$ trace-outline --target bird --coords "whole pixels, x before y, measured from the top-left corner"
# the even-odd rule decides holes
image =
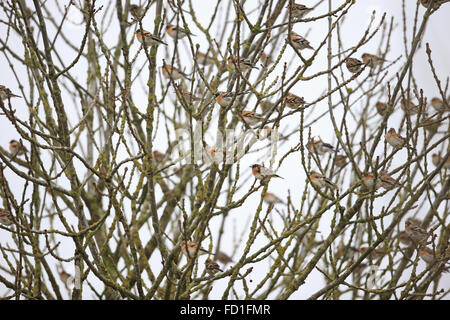
[[[163,76],[168,77],[172,77],[173,80],[178,80],[182,78],[183,77],[188,80],[190,81],[192,80],[188,75],[177,68],[173,66],[165,64],[164,64],[162,68],[162,70]]]
[[[413,244],[413,242],[409,236],[406,232],[407,231],[403,231],[399,232],[398,236],[397,236],[400,242],[400,243],[404,244],[408,246],[412,244]]]
[[[11,213],[4,209],[0,208],[0,223],[6,226],[12,225],[14,223],[12,217]]]
[[[221,251],[220,251],[216,254],[216,258],[217,260],[225,265],[232,262],[234,261],[228,255]]]
[[[372,173],[363,173],[362,176],[362,183],[369,189],[375,188],[375,190],[379,189],[380,187],[379,181],[378,178],[375,184],[374,174]]]
[[[431,117],[424,117],[422,121],[418,124],[419,127],[423,127],[424,129],[429,131],[432,132],[436,132],[442,123],[442,119],[434,119]]]
[[[251,61],[242,57],[240,57],[238,61],[237,56],[231,56],[231,57],[227,59],[228,66],[234,71],[236,71],[236,66],[234,65],[238,65],[238,67],[241,71],[245,71],[250,70],[253,68],[258,69]]]
[[[166,28],[166,33],[171,37],[174,39],[181,39],[187,36],[187,35],[196,36],[189,31],[189,30],[173,25],[168,25]]]
[[[433,9],[438,9],[440,6],[442,4],[449,1],[450,0],[435,0],[433,3]],[[421,0],[421,5],[427,8],[428,8],[431,3],[432,0]]]
[[[443,162],[443,157],[438,154],[433,154],[432,157],[432,163],[436,166],[440,165],[441,162]],[[449,157],[444,164],[443,167],[447,169],[450,169],[450,157]]]
[[[141,6],[135,4],[131,4],[129,7],[129,11],[131,15],[132,15],[135,20],[139,20],[140,19],[142,14],[142,10]]]
[[[200,247],[201,248],[197,249],[198,248],[198,244],[196,242],[190,241],[187,242],[187,244],[184,240],[181,245],[181,249],[182,253],[192,258],[195,254],[197,250],[198,250],[198,255],[210,254],[214,255],[213,253],[206,250]]]
[[[218,91],[215,95],[217,103],[223,107],[227,107],[231,105],[231,101],[232,102],[235,95],[238,96],[243,94],[246,92],[240,93],[230,92],[226,92]]]
[[[349,57],[350,58],[345,59],[346,66],[349,72],[350,71],[351,73],[355,73],[359,71],[362,65],[363,67],[364,63],[359,60],[358,59]]]
[[[381,65],[385,60],[382,58],[372,54],[367,53],[363,53],[361,57],[364,64],[368,65],[371,67],[375,67]]]
[[[292,16],[293,17],[297,19],[301,19],[307,14],[314,9],[310,8],[309,8],[302,4],[292,3],[292,5],[290,4],[286,7],[289,11]]]
[[[273,178],[271,177],[276,177],[285,179],[275,173],[272,169],[264,167],[263,165],[255,164],[249,167],[252,168],[252,173],[255,178],[259,180],[263,180]]]
[[[414,226],[420,227],[422,224],[423,223],[422,220],[415,218],[410,217],[405,221],[407,221]]]
[[[435,260],[435,256],[433,250],[426,246],[422,245],[419,249],[419,255],[421,259],[425,261],[427,265],[432,264]]]
[[[265,119],[265,117],[264,116],[253,111],[241,111],[239,114],[240,118],[246,123],[250,126],[256,125],[257,124]]]
[[[262,128],[264,129],[259,133],[258,138],[258,139],[262,140],[267,138],[268,139],[270,140],[271,138],[272,128],[270,126],[266,125]]]
[[[292,46],[296,49],[300,51],[306,49],[310,49],[314,50],[314,49],[310,44],[308,40],[294,32],[291,32],[291,34],[290,41]]]
[[[271,110],[275,105],[275,103],[268,101],[260,101],[258,104],[258,105],[261,109],[263,114],[264,114]]]
[[[404,138],[397,134],[395,129],[391,127],[385,135],[386,142],[390,145],[395,148],[400,148],[404,146],[410,147],[405,142],[405,138]]]
[[[64,270],[60,272],[59,273],[59,277],[62,282],[67,285],[68,285],[69,280],[71,280],[71,275],[65,271]]]
[[[21,96],[13,94],[10,89],[2,85],[0,85],[0,99],[2,100],[6,100],[12,97],[17,97],[21,98]]]
[[[157,37],[152,34],[151,32],[144,30],[142,32],[139,30],[137,30],[136,33],[136,38],[137,38],[139,42],[144,43],[148,46],[158,45],[163,44],[163,45],[167,45],[167,43],[166,43]]]
[[[207,259],[205,262],[205,269],[207,273],[211,276],[213,276],[218,272],[223,272],[223,270],[221,270],[219,265],[214,261],[210,259]]]
[[[215,59],[209,56],[204,53],[197,51],[196,56],[197,61],[199,64],[206,65],[214,65],[215,63]]]
[[[413,242],[421,242],[425,240],[429,237],[429,233],[422,228],[412,223],[408,218],[405,222],[405,231]]]
[[[157,150],[154,150],[153,153],[153,158],[155,161],[160,163],[163,162],[165,158],[165,154]]]
[[[334,163],[337,167],[342,168],[348,163],[347,161],[347,157],[344,155],[336,155],[334,159]]]
[[[266,66],[267,66],[273,62],[273,60],[271,56],[266,54],[267,53],[262,52],[259,59],[265,67]]]
[[[387,252],[385,250],[379,249],[373,249],[369,255],[374,259],[379,258],[385,256]],[[360,250],[360,254],[364,254],[368,249],[368,247],[361,247]]]
[[[411,100],[403,99],[401,99],[401,108],[405,113],[410,115],[419,114],[420,112],[420,108],[419,106],[414,104]]]
[[[270,205],[274,205],[278,203],[284,203],[281,199],[274,194],[269,192],[266,192],[265,196],[264,196],[263,200]]]
[[[189,92],[184,90],[183,89],[181,85],[182,84],[175,85],[176,89],[176,92],[179,98],[182,99],[180,98],[184,99],[185,102],[190,103],[197,102],[201,100],[202,99]]]
[[[306,145],[306,146],[309,152],[318,154],[319,155],[323,155],[327,153],[328,152],[334,152],[335,150],[333,146],[329,144],[324,142],[320,139],[317,140],[313,139],[311,141],[310,139]]]
[[[378,175],[379,185],[382,187],[386,190],[391,190],[395,188],[400,187],[401,185],[396,179],[392,178],[389,174],[385,172],[381,172],[379,176]]]
[[[443,112],[447,110],[448,110],[448,106],[447,108],[441,98],[435,97],[431,99],[431,105],[435,110],[439,112]]]
[[[314,171],[313,171],[309,173],[309,178],[312,184],[319,188],[327,187],[331,187],[333,189],[338,189],[337,185],[332,182],[327,178],[323,175]]]
[[[15,140],[11,140],[9,143],[9,148],[10,152],[14,155],[22,155],[28,152],[28,151],[24,145],[23,147],[23,144]]]
[[[285,97],[284,100],[286,106],[292,109],[296,109],[300,107],[304,106],[305,102],[304,98],[288,92]]]
[[[378,113],[379,114],[383,116],[387,113],[386,112],[388,105],[386,103],[378,102],[375,105],[376,109]]]

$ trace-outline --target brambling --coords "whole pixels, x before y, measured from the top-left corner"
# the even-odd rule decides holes
[[[217,103],[221,106],[223,107],[227,107],[231,105],[231,101],[232,102],[235,95],[238,96],[243,94],[245,93],[226,92],[218,91],[215,95]]]
[[[165,158],[165,154],[156,150],[154,150],[153,153],[153,158],[155,161],[160,163],[164,161]]]
[[[208,56],[204,53],[197,51],[196,56],[197,61],[199,64],[208,65],[214,65],[215,63],[215,59],[209,56]]]
[[[2,85],[0,85],[0,99],[2,100],[6,100],[12,97],[17,97],[21,98],[21,96],[13,94],[10,89]]]
[[[27,153],[28,151],[25,146],[24,146],[19,142],[15,140],[11,140],[9,143],[9,148],[10,152],[14,155],[21,155]]]
[[[361,57],[364,64],[366,64],[370,66],[371,67],[375,67],[381,65],[385,60],[382,58],[372,54],[367,53],[363,53]]]
[[[413,242],[420,242],[425,240],[429,237],[429,233],[422,228],[413,224],[408,218],[405,222],[405,231]]]
[[[239,60],[239,62],[236,56],[231,56],[231,57],[227,59],[228,65],[233,71],[236,71],[236,69],[235,65],[238,64],[238,66],[241,71],[245,71],[249,70],[253,68],[258,69],[250,60],[240,57]]]
[[[0,208],[0,223],[6,226],[12,225],[14,223],[12,217],[11,213],[7,211],[4,209]]]
[[[348,163],[347,161],[347,157],[344,155],[336,155],[334,159],[334,163],[337,167],[342,168]]]
[[[273,61],[272,57],[267,55],[267,54],[263,52],[262,54],[261,52],[260,58],[259,58],[263,65],[266,66],[267,66],[273,62]]]
[[[181,250],[183,254],[185,254],[190,257],[194,257],[195,253],[197,250],[198,245],[196,242],[190,241],[187,242],[187,244],[184,240],[181,245]],[[210,254],[214,255],[214,254],[200,247],[198,250],[198,256],[206,254]]]
[[[364,64],[364,63],[359,60],[358,59],[349,57],[345,60],[346,66],[349,72],[354,73],[358,72],[360,69]]]
[[[435,256],[433,250],[426,246],[422,245],[419,249],[419,255],[421,259],[425,261],[427,265],[432,264],[435,260]]]
[[[333,189],[338,189],[338,188],[333,182],[323,175],[314,171],[313,171],[309,173],[309,178],[312,184],[319,188],[327,187],[331,187]]]
[[[259,180],[263,180],[273,178],[271,177],[276,177],[285,179],[275,173],[272,169],[265,167],[262,165],[257,164],[253,164],[253,165],[249,167],[252,168],[252,173],[255,178]]]
[[[407,231],[402,231],[400,232],[399,232],[398,236],[397,236],[400,242],[401,243],[406,245],[409,246],[414,243],[406,232]]]
[[[312,139],[306,145],[307,148],[309,152],[318,154],[319,155],[323,155],[327,153],[327,152],[331,152],[335,151],[334,147],[331,145],[322,141],[321,139],[316,140]]]
[[[219,251],[216,256],[216,258],[217,260],[225,265],[229,263],[233,262],[233,261],[228,255],[221,251]]]
[[[269,192],[266,192],[265,196],[264,196],[263,200],[270,205],[274,205],[278,203],[284,203],[281,199],[274,194]]]
[[[257,124],[265,119],[265,117],[260,114],[257,113],[252,111],[241,111],[238,116],[250,126],[256,125]]]
[[[386,103],[378,102],[375,104],[376,108],[376,109],[378,113],[379,114],[383,116],[385,115],[388,105]]]
[[[374,259],[379,258],[385,256],[387,252],[385,250],[379,249],[373,249],[369,255]],[[360,250],[360,254],[364,254],[368,249],[368,247],[361,247]]]
[[[431,99],[431,105],[435,110],[439,112],[443,112],[447,110],[447,109],[444,103],[441,98],[435,97]]]
[[[136,33],[136,38],[137,38],[139,42],[144,43],[148,46],[152,46],[154,45],[156,46],[161,44],[166,45],[168,44],[166,43],[152,34],[151,32],[145,30],[144,29],[142,33],[140,30],[137,30]]]
[[[262,131],[258,134],[258,138],[261,140],[266,139],[271,139],[271,135],[272,129],[270,126],[266,125],[267,126],[264,126]]]
[[[440,0],[435,0],[433,4],[433,9],[438,9],[442,3],[443,3],[447,0],[442,1]],[[422,7],[423,6],[425,7],[428,8],[431,2],[431,0],[421,0]]]
[[[286,7],[289,11],[292,16],[297,19],[301,19],[308,13],[314,9],[310,8],[309,8],[302,4],[292,3],[292,5],[290,4]]]
[[[294,32],[291,32],[291,38],[290,36],[291,44],[295,49],[296,49],[300,51],[306,49],[310,49],[314,50],[314,49],[310,44],[308,40]]]
[[[189,30],[173,25],[169,25],[166,27],[166,31],[168,35],[174,39],[181,39],[187,36],[187,35],[196,36],[189,31]]]
[[[162,72],[163,76],[168,77],[172,77],[174,81],[175,80],[178,80],[182,78],[183,77],[191,82],[192,78],[189,78],[188,74],[185,73],[175,67],[170,65],[164,64],[164,65],[162,68]]]
[[[205,269],[207,273],[211,276],[213,276],[218,272],[223,272],[223,270],[221,270],[219,265],[214,261],[210,259],[207,259],[205,262]]]
[[[379,181],[378,178],[376,182],[375,183],[374,174],[372,173],[363,173],[362,176],[362,183],[369,189],[375,188],[375,190],[379,189],[380,187]]]
[[[131,15],[132,15],[135,20],[139,20],[140,19],[142,14],[142,10],[141,6],[135,4],[131,4],[129,7],[129,11]]]
[[[443,157],[442,157],[438,154],[433,154],[432,157],[432,161],[435,166],[437,166],[443,161]],[[446,161],[443,167],[447,169],[450,169],[450,156]]]
[[[381,172],[379,176],[378,177],[379,181],[379,185],[385,189],[386,190],[391,190],[395,188],[400,187],[401,185],[397,180],[393,178],[385,172]]]
[[[288,92],[285,97],[284,100],[286,106],[292,109],[296,109],[304,106],[305,102],[304,98]]]
[[[414,226],[419,227],[423,224],[422,220],[415,218],[410,217],[405,221],[407,221]]]
[[[179,84],[180,85],[176,85],[177,91],[175,92],[179,95],[180,99],[181,97],[188,103],[192,104],[192,103],[200,101],[202,99],[187,91],[183,90],[182,86]]]
[[[268,101],[260,101],[258,104],[258,105],[261,109],[263,114],[264,114],[271,110],[275,105],[275,103]]]
[[[60,280],[65,284],[68,284],[68,282],[71,278],[71,275],[65,271],[64,270],[60,272],[59,271],[59,276]]]
[[[400,148],[404,146],[410,147],[406,144],[405,138],[404,138],[397,134],[395,129],[391,127],[385,135],[386,142],[390,145],[395,148]]]
[[[420,107],[416,105],[410,100],[405,99],[401,99],[401,109],[407,114],[414,115],[420,113]]]

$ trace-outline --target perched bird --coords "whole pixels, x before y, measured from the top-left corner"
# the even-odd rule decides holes
[[[448,0],[435,0],[433,3],[433,9],[438,9],[442,3],[448,2]],[[431,0],[421,0],[421,5],[427,8],[428,8],[431,3]]]
[[[271,177],[276,177],[285,179],[275,173],[272,169],[264,167],[263,165],[255,164],[249,167],[252,168],[252,173],[255,178],[259,180],[263,180],[273,178]]]
[[[131,4],[129,7],[129,11],[131,15],[132,15],[135,20],[139,20],[142,16],[142,10],[141,6],[135,4]]]
[[[436,132],[439,128],[442,123],[442,119],[434,119],[430,117],[426,117],[419,123],[419,127],[423,127],[424,129],[429,131],[432,132]]]
[[[196,242],[190,241],[187,242],[187,244],[184,240],[181,245],[181,247],[182,253],[187,255],[190,257],[194,257],[196,251],[198,250],[198,255],[211,254],[215,255],[214,254],[200,247],[201,248],[197,249],[198,245]]]
[[[196,36],[189,31],[189,30],[173,25],[169,25],[166,27],[166,31],[168,35],[174,39],[181,39],[187,36],[187,35],[194,36]]]
[[[11,213],[4,209],[0,208],[0,223],[6,226],[12,225],[14,223],[12,217]]]
[[[197,51],[196,56],[197,61],[199,64],[208,65],[214,65],[215,63],[215,59],[209,56],[204,53]]]
[[[336,155],[334,159],[334,163],[337,167],[342,168],[348,163],[347,161],[347,157],[344,155]]]
[[[422,224],[423,223],[422,220],[415,218],[409,217],[406,221],[413,225],[413,226],[420,227]]]
[[[284,99],[286,106],[292,109],[296,109],[303,106],[305,103],[305,102],[304,98],[291,93],[287,93]]]
[[[160,152],[156,150],[154,150],[153,153],[153,158],[155,161],[160,163],[164,161],[165,157],[165,154]]]
[[[369,189],[375,188],[375,190],[379,189],[380,187],[379,180],[375,181],[375,177],[373,173],[363,173],[362,176],[362,181],[365,186]]]
[[[443,163],[443,157],[438,154],[433,154],[432,157],[432,161],[435,166],[438,166],[442,161]],[[450,169],[450,156],[445,162],[446,163],[442,166],[445,167],[443,168]]]
[[[173,66],[165,64],[164,64],[162,68],[162,70],[163,76],[168,77],[172,77],[174,81],[175,80],[178,80],[182,78],[183,77],[188,80],[190,81],[192,80],[188,75],[177,68]]]
[[[306,146],[309,152],[318,154],[319,155],[323,155],[327,153],[328,152],[334,152],[335,150],[333,146],[329,144],[324,142],[320,139],[317,140],[313,139],[306,144]]]
[[[386,190],[390,190],[401,186],[401,184],[395,179],[385,172],[381,172],[379,176],[378,175],[379,185],[382,187]]]
[[[261,109],[263,114],[264,114],[271,110],[275,105],[273,102],[267,101],[260,101],[258,104],[258,105]]]
[[[400,242],[401,243],[406,245],[409,246],[414,243],[406,232],[407,231],[402,231],[400,232],[399,232],[398,236],[397,236]]]
[[[259,59],[260,59],[260,60],[264,66],[267,66],[273,62],[273,61],[272,57],[267,55],[266,53],[262,52]]]
[[[176,92],[178,96],[181,100],[181,97],[187,103],[192,103],[200,101],[202,99],[187,91],[183,90],[182,86],[179,84],[177,85],[176,86],[177,90]]]
[[[207,259],[205,262],[205,269],[207,273],[211,276],[213,276],[218,272],[223,272],[223,270],[221,270],[219,265],[214,261],[210,259]]]
[[[9,143],[9,148],[10,152],[14,155],[21,155],[27,153],[28,151],[25,146],[24,146],[19,142],[15,140],[11,140]]]
[[[62,282],[67,285],[68,285],[69,280],[71,279],[71,275],[65,271],[64,270],[60,272],[59,273],[59,277]]]
[[[236,56],[232,56],[227,60],[228,62],[228,66],[234,71],[236,71],[236,66],[234,65],[238,65],[238,67],[241,71],[245,71],[249,70],[253,68],[258,69],[251,61],[242,57],[239,58],[239,61]]]
[[[385,60],[382,58],[372,54],[367,53],[363,53],[361,57],[364,64],[368,65],[371,67],[375,67],[381,65]]]
[[[221,251],[219,251],[216,256],[216,258],[217,260],[225,265],[229,263],[233,262],[233,261],[228,255]]]
[[[310,8],[309,8],[302,4],[292,3],[292,6],[290,3],[287,7],[291,15],[296,19],[301,19],[308,13],[314,9]]]
[[[355,73],[359,71],[362,65],[363,67],[364,63],[359,60],[358,59],[349,57],[350,58],[345,59],[346,66],[349,72],[350,71],[351,73]]]
[[[415,114],[419,114],[420,112],[420,108],[419,106],[414,104],[411,100],[403,99],[402,98],[400,105],[401,103],[401,109],[407,114],[413,115]]]
[[[266,118],[262,115],[252,111],[241,111],[239,114],[240,118],[244,121],[250,126],[256,125],[257,124],[265,119]]]
[[[375,104],[378,114],[379,114],[383,116],[385,115],[388,105],[386,103],[378,102],[377,101],[376,106]]]
[[[152,34],[151,32],[143,30],[143,32],[142,32],[139,30],[137,30],[136,33],[136,38],[137,38],[139,42],[144,43],[148,46],[158,45],[162,44],[164,45],[168,45],[160,39],[153,35]]]
[[[390,145],[395,148],[400,147],[400,148],[406,145],[408,148],[408,146],[405,142],[405,138],[404,138],[397,134],[395,129],[391,127],[385,135],[386,142]]]
[[[258,139],[263,140],[261,139],[266,139],[266,138],[270,140],[271,138],[272,128],[270,126],[266,125],[267,126],[264,126],[262,131],[259,133],[258,138]]]
[[[419,249],[419,255],[421,259],[425,261],[427,265],[432,264],[435,260],[435,256],[433,250],[428,247],[422,245]]]
[[[308,40],[294,32],[291,32],[291,38],[290,36],[291,45],[296,49],[300,51],[306,49],[310,49],[314,50],[314,49],[310,44]]]
[[[323,175],[314,171],[313,171],[309,173],[309,178],[312,184],[319,188],[328,187],[332,187],[330,188],[336,189],[338,188],[337,185],[332,182],[327,178]]]
[[[439,112],[443,112],[447,110],[448,110],[448,106],[447,108],[441,98],[435,97],[431,99],[431,105],[435,110]]]
[[[387,252],[385,250],[379,249],[373,249],[369,255],[374,259],[379,258],[385,256]],[[361,247],[360,249],[360,253],[363,254],[368,250],[368,247]]]
[[[13,94],[10,89],[2,85],[0,85],[0,98],[1,100],[5,100],[10,98],[13,97],[17,97],[21,98],[21,96]]]
[[[409,219],[405,221],[405,231],[413,242],[420,242],[425,240],[429,237],[429,233],[424,230],[424,229],[420,227],[415,225],[409,220]]]
[[[265,196],[264,196],[263,200],[270,205],[274,205],[278,203],[284,203],[281,199],[274,194],[269,192],[266,192]]]
[[[226,92],[218,91],[215,95],[217,103],[223,107],[227,107],[231,105],[231,101],[232,102],[235,95],[238,96],[243,94],[245,93]]]

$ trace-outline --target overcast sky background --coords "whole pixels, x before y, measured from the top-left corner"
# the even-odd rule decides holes
[[[413,69],[418,86],[424,90],[425,95],[428,99],[440,95],[427,62],[424,43],[429,42],[437,73],[445,86],[445,79],[450,75],[450,43],[447,38],[450,28],[450,4],[444,4],[437,12],[432,15],[428,24],[421,47],[416,54]],[[386,23],[394,18],[395,28],[392,35],[391,45],[386,56],[386,60],[393,60],[402,55],[401,61],[392,67],[397,71],[405,60],[405,55],[402,32],[402,10],[401,1],[383,0],[372,1],[358,1],[350,10],[342,27],[342,43],[344,50],[357,44],[365,31],[373,11],[377,12],[374,26],[378,23],[383,13],[387,12]],[[289,191],[295,204],[299,206],[305,183],[305,174],[300,164],[300,153],[296,152],[283,162],[277,173],[286,179],[273,179],[268,190],[284,198]],[[223,241],[222,251],[231,254],[236,239],[247,226],[248,219],[252,217],[260,201],[260,194],[253,194],[243,207],[231,211],[229,220],[225,227],[225,238],[229,241]],[[326,18],[316,22],[296,24],[292,30],[302,35],[306,35],[312,46],[316,48],[326,35],[328,27]],[[299,82],[291,92],[304,97],[306,101],[313,101],[327,89],[326,75],[308,82]],[[316,269],[290,299],[305,299],[324,286],[323,277]],[[320,136],[324,141],[336,144],[336,140],[329,116],[325,116],[311,127],[313,136]],[[203,0],[193,0],[193,4],[198,19],[204,26],[208,23],[214,7],[215,1]],[[147,101],[145,86],[147,75],[144,70],[141,79],[135,82],[132,91],[134,101],[141,111],[145,110]],[[3,67],[0,83],[10,88],[15,93],[20,94],[19,86],[2,53],[0,53],[0,62]],[[4,116],[0,116],[0,125],[3,131],[0,140],[1,145],[6,149],[11,139],[18,138],[14,128]],[[265,276],[271,260],[266,259],[259,263],[252,265],[254,269],[250,276],[254,287]],[[406,5],[408,49],[412,38],[412,28],[416,5],[416,1],[408,0]],[[118,29],[117,20],[114,12],[113,23],[108,27],[105,42],[109,48],[117,44]],[[327,68],[326,48],[324,47],[305,76]],[[381,34],[377,34],[373,40],[359,49],[355,56],[359,58],[365,52],[380,54],[378,47]],[[67,24],[64,29],[70,36],[72,42],[77,44],[81,43],[84,27]],[[23,182],[13,175],[9,168],[5,172],[17,197],[22,194]],[[161,124],[154,144],[156,149],[163,151],[167,148],[167,139],[164,128]],[[329,224],[334,212],[331,210],[323,215],[319,229],[325,238],[330,232]],[[17,116],[21,119],[28,120],[28,110],[22,99],[13,100]],[[220,298],[229,279],[227,278],[215,282],[210,298]],[[72,101],[66,94],[67,110],[71,120],[71,127],[76,124],[80,110],[76,111]],[[260,160],[261,154],[245,156],[241,161],[242,175],[249,173],[244,170],[251,164]],[[199,44],[201,52],[207,50],[207,42],[193,23],[190,31],[199,36],[192,39]],[[293,146],[298,143],[298,136],[293,136],[291,141],[280,147],[275,163]],[[73,246],[70,240],[64,240],[58,251],[64,258],[73,253]],[[74,73],[84,85],[86,77],[86,65],[83,60],[74,69]],[[143,20],[144,29],[153,30],[153,23],[155,8],[153,5]],[[282,128],[294,128],[298,126],[300,114],[296,114],[282,121]],[[17,53],[22,55],[23,49],[20,38],[13,32],[7,43],[12,47],[17,47]],[[210,228],[213,239],[217,235],[221,217],[216,217],[211,220]],[[329,108],[325,99],[309,111],[320,114]],[[327,12],[327,0],[308,16],[317,16]],[[401,117],[401,111],[397,111],[389,120],[389,127],[397,125]],[[67,49],[62,56],[66,63],[71,62],[75,55],[72,50]],[[156,271],[161,260],[159,254],[154,254],[150,260]],[[258,0],[248,0],[244,8],[250,10],[259,6]],[[399,152],[392,163],[392,169],[402,164],[403,157]],[[450,276],[446,275],[441,281],[441,288],[450,289]],[[289,62],[294,51],[289,46],[281,62]],[[0,230],[0,240],[3,244],[10,241],[9,236],[4,230]],[[259,237],[256,242],[255,249],[266,244],[267,238]],[[180,59],[190,71],[190,59],[187,54]],[[249,180],[235,197],[245,193],[253,181]],[[162,58],[169,58],[159,49],[157,65],[162,66]],[[136,68],[142,66],[145,60],[143,51],[136,62]],[[92,298],[89,287],[85,284],[83,297],[87,299]],[[139,46],[136,42],[131,46],[131,58],[137,53]],[[71,20],[79,21],[79,14],[75,10],[70,13]],[[0,38],[5,39],[6,29],[3,23],[0,27]],[[377,202],[380,206],[391,197],[389,193]],[[310,7],[318,1],[305,0],[300,3]],[[240,247],[232,258],[236,261],[244,248]],[[47,1],[47,6],[57,12],[54,1]],[[128,29],[128,39],[133,38],[134,26]],[[150,234],[141,234],[143,244],[149,239]],[[425,7],[419,6],[419,25]],[[332,1],[334,9],[341,5],[344,1]],[[198,267],[202,270],[205,257],[200,257]],[[64,264],[66,271],[73,272],[72,264]],[[169,52],[173,47],[168,36],[164,36],[164,41],[169,42]],[[215,23],[210,31],[213,35],[219,24]],[[97,6],[107,5],[107,1],[97,1]],[[21,81],[27,77],[17,69]],[[419,272],[425,268],[425,263],[421,261]],[[335,115],[339,118],[342,111],[338,109]],[[344,78],[349,78],[350,74],[345,70]],[[264,163],[269,164],[269,158],[263,158]],[[305,52],[306,57],[311,56],[311,52]],[[426,204],[423,213],[430,208]],[[274,55],[278,55],[279,49],[274,51]],[[67,185],[65,181],[58,181],[63,185]],[[3,11],[0,19],[5,19]],[[0,264],[5,262],[0,256]],[[336,93],[332,98],[339,99]],[[174,14],[169,11],[169,18]],[[231,15],[227,20],[234,20]],[[374,120],[370,125],[377,125]],[[65,4],[70,1],[59,1]],[[274,217],[276,224],[280,222]],[[236,227],[237,236],[233,231]],[[183,47],[180,52],[186,52]],[[204,246],[209,246],[205,240]],[[0,294],[5,289],[0,288]],[[352,178],[349,174],[347,181]]]

